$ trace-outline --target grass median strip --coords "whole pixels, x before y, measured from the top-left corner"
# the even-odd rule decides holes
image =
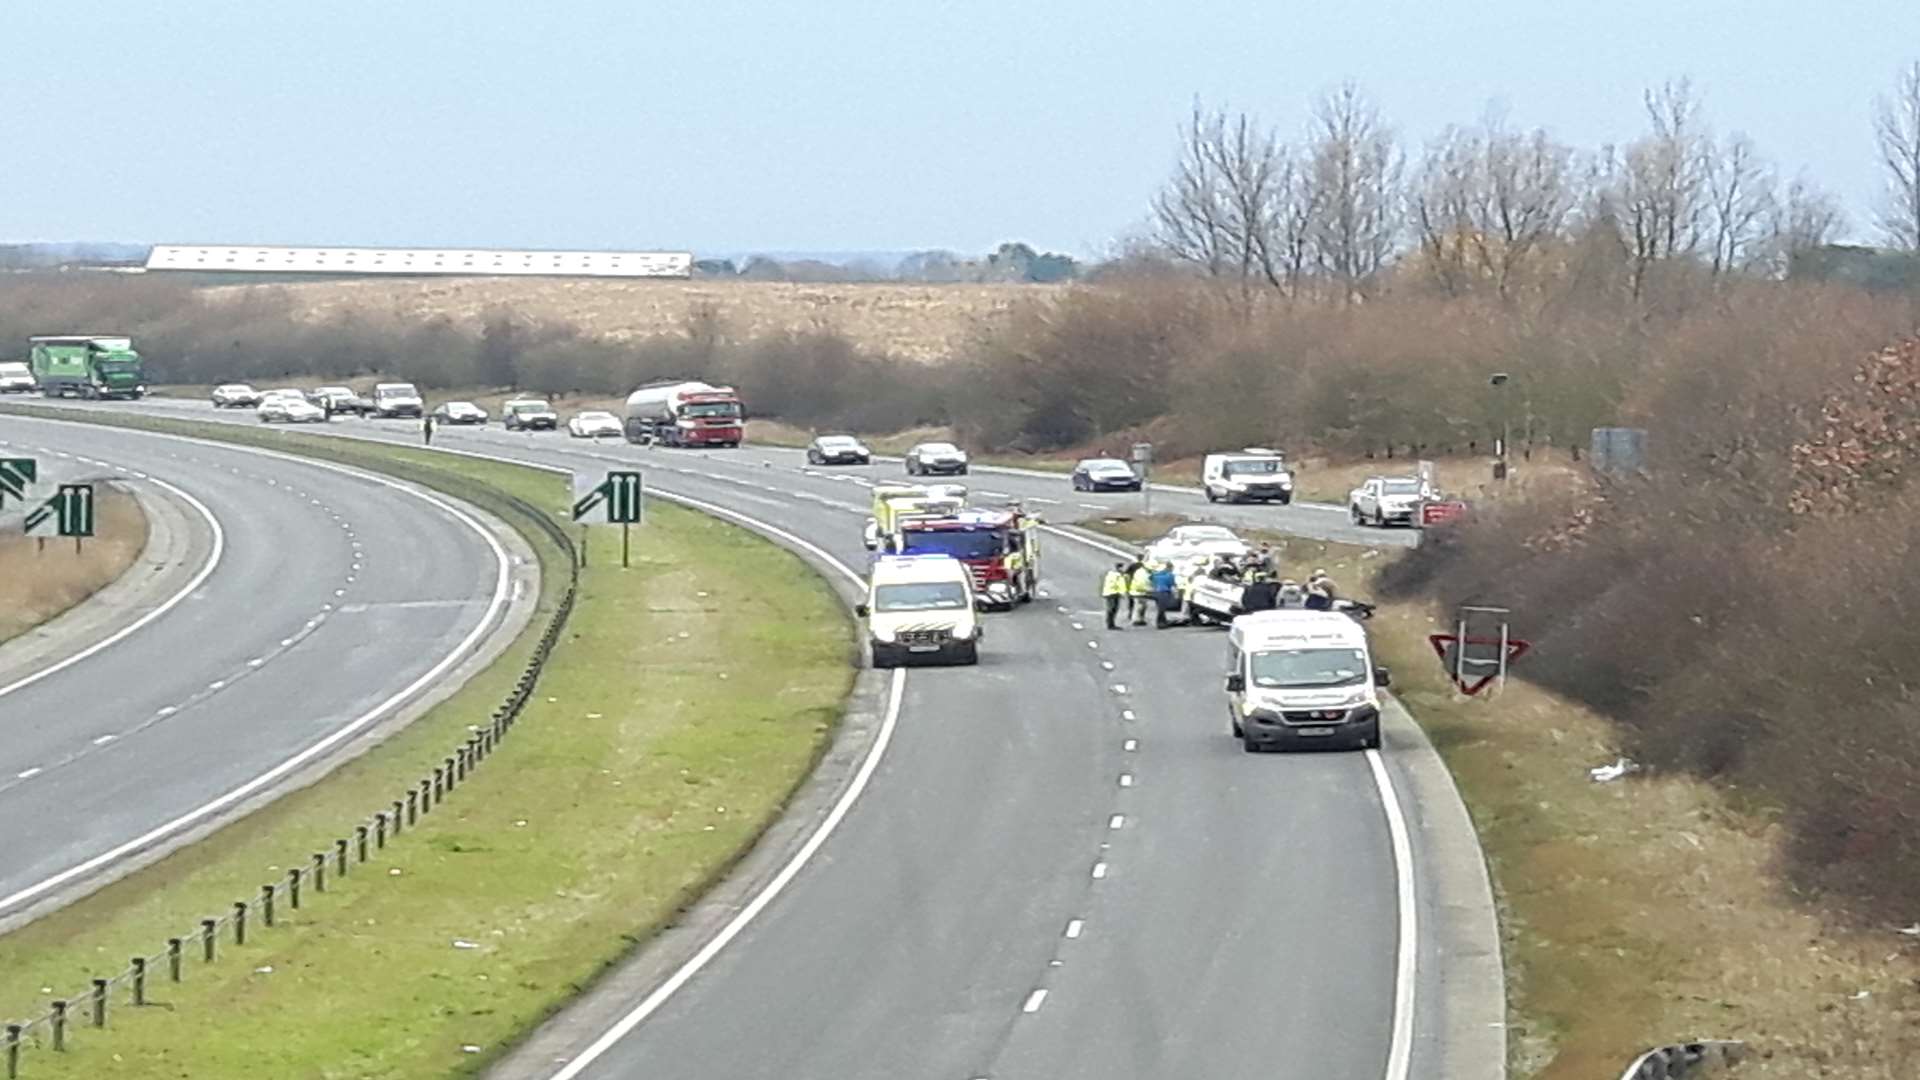
[[[1616,1075],[1646,1048],[1698,1038],[1747,1038],[1760,1053],[1738,1069],[1741,1077],[1796,1079],[1814,1075],[1852,1080],[1905,1080],[1920,1057],[1920,948],[1909,935],[1838,931],[1817,909],[1797,901],[1774,873],[1783,836],[1768,808],[1690,777],[1636,775],[1615,783],[1595,783],[1585,770],[1614,761],[1618,736],[1607,719],[1515,677],[1498,697],[1462,700],[1454,694],[1425,636],[1452,629],[1421,604],[1386,604],[1369,624],[1376,655],[1394,671],[1395,691],[1446,760],[1470,809],[1492,870],[1500,909],[1509,999],[1508,1055],[1514,1080],[1573,1080]],[[1350,593],[1367,597],[1387,552],[1242,529],[1243,537],[1274,540],[1289,575],[1324,564]],[[1139,544],[1181,519],[1141,518],[1095,525],[1096,530]]]
[[[74,541],[58,538],[48,540],[13,531],[0,532],[0,643],[40,626],[81,603],[118,578],[137,560],[147,541],[147,520],[134,498],[111,484],[100,484],[97,490],[94,538],[84,541],[76,552]]]
[[[36,1045],[22,1059],[23,1077],[425,1076],[474,1072],[600,972],[669,921],[751,845],[824,749],[851,683],[852,640],[840,603],[798,559],[741,530],[671,506],[654,505],[648,525],[635,531],[633,570],[597,564],[584,571],[576,611],[512,737],[433,814],[291,913],[283,903],[274,929],[251,926],[244,947],[227,937],[213,966],[189,959],[183,984],[150,976],[147,1007],[133,1008],[118,994],[104,1033],[74,1022],[65,1054]],[[525,639],[466,688],[380,748],[203,842],[0,941],[0,1015],[38,1014],[56,993],[76,990],[255,894],[418,777],[499,701],[533,643]],[[381,466],[468,497],[487,487],[552,509],[566,498],[563,482],[519,467],[310,439],[338,461]]]

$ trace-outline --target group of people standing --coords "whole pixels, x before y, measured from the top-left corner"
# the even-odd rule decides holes
[[[1277,569],[1277,554],[1265,543],[1243,558],[1217,557],[1205,573],[1211,577],[1244,585],[1239,606],[1247,612],[1276,609],[1333,610],[1337,594],[1331,578],[1324,569],[1315,569],[1304,585],[1294,579],[1281,577]],[[1151,610],[1156,628],[1171,626],[1170,615],[1184,613],[1186,584],[1180,581],[1169,564],[1159,560],[1119,561],[1104,575],[1101,588],[1107,628],[1119,629],[1122,618],[1134,626],[1145,626]]]

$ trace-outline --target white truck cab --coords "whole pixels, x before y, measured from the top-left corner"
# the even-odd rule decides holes
[[[984,628],[978,612],[974,583],[966,565],[945,554],[907,556],[881,556],[873,561],[865,602],[855,609],[865,620],[874,668],[896,667],[913,660],[975,665]]]
[[[1294,486],[1293,474],[1281,451],[1251,446],[1239,452],[1209,454],[1203,459],[1202,484],[1209,502],[1276,501],[1286,505],[1292,501]]]
[[[1389,684],[1388,671],[1374,666],[1365,629],[1345,615],[1326,611],[1274,610],[1239,616],[1229,630],[1226,687],[1232,732],[1250,753],[1263,749],[1337,744],[1362,749],[1381,746],[1379,688]]]

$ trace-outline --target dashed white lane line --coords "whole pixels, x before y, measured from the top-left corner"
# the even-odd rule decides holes
[[[1071,609],[1065,606],[1058,606],[1057,611],[1063,615],[1071,613]]]
[[[1104,670],[1110,671],[1114,670],[1115,666],[1113,662],[1109,661],[1102,661],[1101,665]]]
[[[1071,628],[1076,631],[1084,631],[1084,625],[1079,622],[1071,622]]]
[[[1023,1013],[1031,1014],[1037,1012],[1042,1006],[1048,994],[1047,989],[1041,988],[1033,991],[1024,1002],[1022,1008]]]
[[[1055,505],[1059,505],[1061,500],[1039,497],[1030,497],[1028,501],[1038,504]]]
[[[1079,503],[1077,506],[1084,509],[1100,510],[1105,508],[1100,504]]]
[[[1135,721],[1137,717],[1133,710],[1123,710],[1121,713],[1122,720],[1130,722]]]
[[[1012,498],[1011,494],[1007,492],[981,489],[980,494],[997,498]]]
[[[30,779],[43,771],[42,767],[32,767],[16,774],[16,779],[23,780]]]
[[[1082,934],[1084,927],[1084,920],[1078,919],[1072,919],[1067,924],[1065,929],[1064,936],[1069,939],[1078,939]]]
[[[116,740],[118,736],[114,734],[104,734],[93,739],[92,744],[96,746],[103,746]]]
[[[225,687],[227,684],[226,680],[216,680],[208,685],[209,690],[217,691]]]
[[[1119,786],[1126,788],[1133,786],[1134,778],[1132,774],[1128,773],[1122,773],[1119,777]]]
[[[1108,871],[1108,865],[1105,861],[1094,863],[1091,874],[1092,878],[1096,880],[1104,879],[1107,875]]]
[[[1088,648],[1099,649],[1099,642],[1095,640],[1089,640],[1087,643]]]
[[[1118,830],[1123,828],[1125,823],[1124,815],[1119,814],[1115,814],[1110,817],[1108,825],[1109,830]]]
[[[1123,746],[1123,750],[1127,752],[1136,752],[1138,748],[1138,739],[1129,739],[1124,741]]]

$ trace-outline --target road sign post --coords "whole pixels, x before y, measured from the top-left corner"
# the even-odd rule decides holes
[[[622,526],[622,567],[630,568],[630,525],[644,523],[644,484],[641,472],[637,470],[609,470],[598,484],[591,484],[591,478],[576,474],[574,487],[576,497],[572,508],[575,522],[618,524]]]
[[[1131,451],[1132,459],[1141,482],[1143,516],[1151,516],[1151,466],[1153,458],[1153,444],[1149,442],[1132,444]]]

